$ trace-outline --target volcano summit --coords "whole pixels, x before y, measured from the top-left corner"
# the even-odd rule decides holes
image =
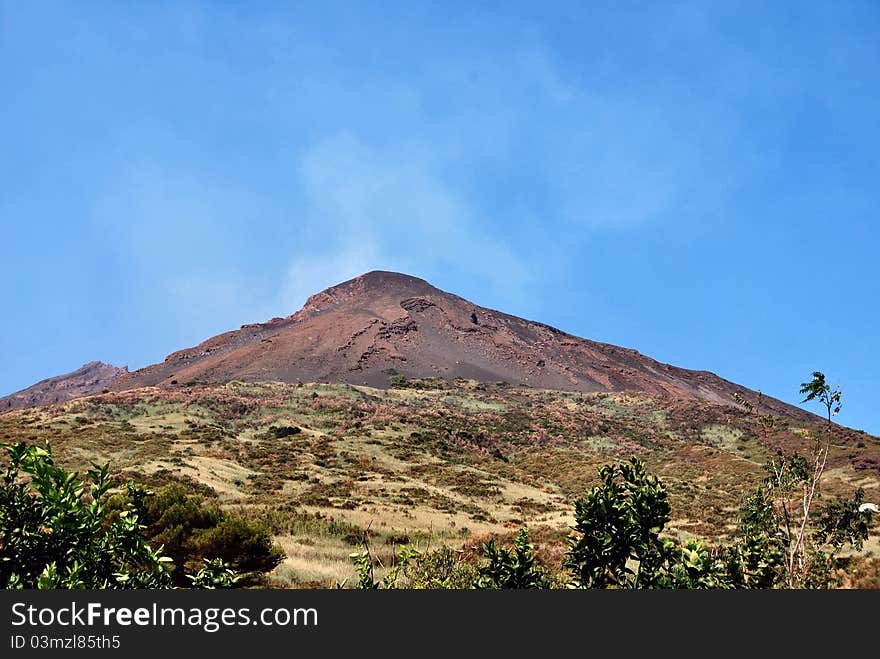
[[[634,350],[579,338],[542,323],[530,321],[480,306],[435,287],[421,279],[400,273],[372,271],[311,296],[299,311],[288,317],[244,326],[168,356],[163,362],[129,373],[122,372],[109,388],[119,390],[151,386],[169,387],[194,382],[263,381],[347,383],[387,388],[390,374],[411,378],[463,378],[491,382],[499,381],[545,389],[584,391],[633,391],[730,405],[733,392],[755,393],[706,371],[689,370],[658,362]],[[769,397],[764,403],[767,410],[790,418],[815,419],[810,413]]]

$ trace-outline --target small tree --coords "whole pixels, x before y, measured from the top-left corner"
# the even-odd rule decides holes
[[[628,464],[610,464],[599,467],[600,484],[590,490],[587,496],[575,502],[575,535],[571,537],[564,565],[572,574],[578,586],[586,588],[628,587],[651,587],[659,569],[666,559],[664,544],[659,536],[669,519],[670,509],[666,487],[656,476],[649,474],[641,461],[633,456]]]
[[[479,568],[479,575],[474,586],[483,589],[540,589],[550,587],[545,572],[537,563],[533,545],[530,543],[527,529],[521,528],[516,537],[512,548],[498,548],[494,539],[482,544],[482,553],[489,563]]]
[[[825,406],[827,410],[827,419],[830,426],[831,418],[839,413],[841,409],[841,392],[838,386],[832,389],[826,382],[825,374],[816,370],[813,374],[813,378],[810,382],[802,383],[800,393],[807,396],[800,402],[808,402],[813,400],[817,400]]]
[[[865,493],[859,488],[850,499],[837,499],[817,512],[815,504],[820,495],[822,477],[828,463],[830,439],[818,434],[811,453],[805,456],[797,452],[779,450],[765,465],[767,475],[762,486],[750,497],[742,511],[741,538],[731,553],[730,569],[742,586],[768,587],[774,582],[788,588],[829,587],[836,582],[835,568],[843,561],[839,555],[845,544],[860,549],[868,534],[870,510],[859,510]],[[817,400],[826,406],[828,425],[841,408],[841,394],[839,387],[831,388],[822,372],[814,371],[812,380],[801,385],[800,393],[807,396],[802,402]],[[769,438],[773,417],[758,415],[766,442]],[[753,406],[741,394],[734,394],[733,398],[749,412],[753,414]]]
[[[727,573],[733,587],[747,589],[771,589],[779,580],[785,555],[774,522],[774,507],[763,488],[759,488],[757,492],[747,498],[740,511],[739,533],[735,543],[726,549],[726,559]]]
[[[748,501],[743,513],[741,548],[746,559],[740,561],[746,584],[750,578],[753,587],[769,587],[772,583],[787,588],[826,588],[837,584],[836,570],[845,560],[840,557],[841,551],[847,545],[859,551],[867,538],[871,517],[870,508],[863,507],[864,491],[859,487],[849,499],[838,498],[818,510],[815,503],[819,496],[821,479],[827,463],[828,447],[818,443],[810,459],[797,453],[785,454],[780,452],[765,464],[768,474],[763,484]]]

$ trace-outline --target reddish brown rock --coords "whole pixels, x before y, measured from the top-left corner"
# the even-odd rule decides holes
[[[755,393],[706,371],[693,371],[662,364],[633,350],[575,337],[552,327],[485,308],[434,287],[424,280],[401,274],[375,270],[311,296],[301,310],[288,317],[250,325],[213,337],[200,345],[168,355],[164,362],[122,376],[110,387],[117,390],[176,383],[278,380],[289,382],[341,382],[387,387],[389,368],[408,378],[436,377],[499,381],[550,389],[583,391],[630,390],[730,405],[734,391],[754,397]],[[765,398],[761,411],[814,421],[814,415],[778,400]]]
[[[9,410],[61,402],[98,393],[106,389],[122,376],[128,373],[127,367],[120,367],[95,361],[86,364],[71,373],[50,378],[37,383],[25,389],[0,399],[0,413]]]

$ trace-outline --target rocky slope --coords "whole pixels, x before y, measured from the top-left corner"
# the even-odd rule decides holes
[[[72,372],[43,380],[27,388],[0,399],[0,412],[9,410],[61,402],[98,393],[106,389],[122,376],[128,373],[127,367],[119,367],[97,361],[93,361]]]
[[[581,391],[631,391],[731,405],[734,391],[754,398],[757,394],[708,372],[689,370],[658,362],[634,350],[579,338],[547,325],[485,308],[438,289],[421,279],[393,272],[373,271],[313,295],[296,314],[221,334],[194,347],[171,354],[161,363],[122,376],[110,387],[119,390],[150,386],[178,386],[195,382],[217,383],[230,381],[339,382],[386,387],[390,376],[459,378],[524,385],[538,388]],[[763,410],[802,420],[816,419],[812,414],[777,400],[764,398]]]

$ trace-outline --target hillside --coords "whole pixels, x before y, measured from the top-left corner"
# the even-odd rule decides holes
[[[374,548],[387,561],[400,542],[469,548],[488,534],[511,534],[521,523],[529,526],[550,563],[557,562],[572,520],[572,501],[594,484],[596,466],[635,454],[669,485],[673,517],[670,534],[729,539],[742,501],[763,478],[762,463],[778,450],[809,449],[820,434],[831,432],[832,449],[823,491],[844,494],[861,485],[874,501],[880,488],[880,440],[864,433],[818,423],[783,420],[768,433],[745,411],[692,399],[627,392],[566,392],[467,381],[396,379],[393,387],[377,388],[339,384],[231,383],[160,388],[152,387],[107,393],[46,407],[14,411],[0,415],[0,437],[7,441],[51,442],[57,458],[68,467],[84,470],[92,460],[109,460],[121,483],[130,478],[156,488],[175,481],[216,498],[224,507],[266,522],[289,556],[272,577],[275,585],[328,586],[352,576],[350,556],[367,530]],[[866,549],[877,552],[876,537]]]

